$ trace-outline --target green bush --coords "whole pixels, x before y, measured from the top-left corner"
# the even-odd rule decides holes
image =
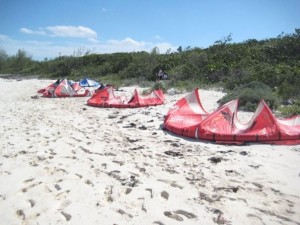
[[[167,86],[167,82],[163,81],[158,81],[154,83],[153,86],[148,89],[143,90],[142,94],[145,95],[153,91],[154,90],[158,90],[160,89],[164,92],[162,93],[166,93],[168,88]]]
[[[291,117],[296,115],[300,115],[300,105],[298,105],[294,104],[296,105],[281,106],[280,111],[281,112],[280,115],[282,115],[284,117]]]
[[[224,83],[224,87],[231,90],[235,88],[237,86],[242,85],[250,82],[251,80],[251,76],[252,76],[251,72],[248,71],[244,69],[233,69],[233,70],[229,72],[229,76],[223,81]]]
[[[239,86],[233,89],[232,92],[226,94],[222,99],[217,102],[222,105],[234,99],[239,99],[239,108],[243,110],[251,111],[255,111],[256,108],[258,104],[262,99],[268,104],[271,109],[275,109],[278,107],[279,99],[275,96],[277,95],[273,94],[272,89],[268,86],[258,81],[253,81],[248,84]]]
[[[209,86],[200,80],[182,80],[184,81],[178,80],[180,81],[172,81],[174,82],[170,83],[169,88],[173,87],[174,88],[178,89],[178,90],[190,92],[194,90],[195,88],[199,88],[208,89],[205,87]]]
[[[176,81],[183,81],[191,79],[193,79],[197,70],[197,68],[184,64],[177,66],[171,69],[169,72],[171,74],[168,78]]]
[[[168,88],[167,87],[167,83],[163,81],[157,81],[159,82],[155,82],[153,86],[152,85],[151,90],[156,90],[161,89],[165,94]]]

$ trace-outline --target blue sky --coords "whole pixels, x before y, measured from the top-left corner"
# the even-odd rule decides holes
[[[283,32],[287,34],[294,33],[295,28],[300,28],[300,0],[97,0],[0,0],[0,48],[4,49],[8,55],[14,55],[19,49],[23,49],[36,60],[50,59],[63,55],[73,55],[81,51],[89,51],[95,53],[104,53],[142,51],[150,51],[155,47],[159,48],[160,53],[164,53],[169,49],[175,51],[180,45],[184,48],[189,46],[194,47],[206,48],[215,42],[232,34],[232,42],[240,42],[250,39],[260,40],[275,37]]]

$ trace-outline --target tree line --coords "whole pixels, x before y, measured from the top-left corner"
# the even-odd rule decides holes
[[[129,81],[133,83],[152,82],[157,80],[156,74],[161,69],[169,74],[168,84],[174,86],[181,86],[193,88],[194,86],[213,85],[221,86],[228,93],[240,92],[248,86],[251,94],[251,89],[260,88],[269,92],[275,99],[273,103],[276,109],[278,101],[298,104],[300,93],[300,29],[295,29],[293,34],[281,34],[273,38],[262,40],[250,39],[240,43],[232,43],[231,34],[223,39],[217,41],[211,46],[207,48],[189,47],[185,48],[181,46],[174,52],[160,53],[158,48],[154,48],[151,52],[138,52],[103,54],[95,54],[88,51],[72,56],[60,56],[51,60],[35,61],[25,50],[19,50],[14,56],[10,56],[0,47],[0,74],[19,74],[23,76],[36,75],[42,78],[49,78],[54,79],[64,77],[76,80],[84,77],[88,77],[104,83],[108,82],[118,85]]]

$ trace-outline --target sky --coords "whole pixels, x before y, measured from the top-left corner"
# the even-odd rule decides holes
[[[183,49],[190,47],[206,48],[213,45],[215,41],[222,40],[231,34],[233,44],[252,39],[261,40],[276,37],[282,33],[287,34],[294,33],[295,29],[300,27],[300,0],[0,0],[0,49],[4,50],[10,56],[15,55],[19,49],[24,50],[35,60],[53,59],[59,56],[77,56],[88,52],[93,53],[104,53],[150,51],[157,47],[160,53],[166,53],[167,51],[176,52],[180,45]]]

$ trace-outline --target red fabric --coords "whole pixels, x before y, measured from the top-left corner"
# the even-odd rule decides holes
[[[290,145],[300,143],[300,115],[298,116],[282,120],[276,118],[266,103],[262,99],[259,104],[255,113],[251,120],[246,124],[242,124],[238,121],[237,116],[238,100],[231,101],[209,114],[203,109],[200,100],[197,89],[194,92],[177,102],[171,110],[170,110],[165,118],[164,125],[165,129],[177,134],[185,136],[204,140],[215,141],[218,143],[233,144],[231,143],[240,144],[246,142],[255,142]],[[199,99],[199,100],[196,104],[194,100]]]
[[[38,92],[41,93],[43,97],[50,97],[48,98],[55,97],[85,97],[90,95],[90,91],[86,89],[84,93],[79,93],[70,86],[67,79],[63,79],[59,84],[54,83],[48,86],[47,88],[39,90]]]
[[[49,91],[49,92],[54,90],[55,89],[57,85],[56,86],[54,82],[52,85],[51,83],[48,87],[38,90],[38,93],[42,93],[41,94],[47,91]]]
[[[76,83],[72,84],[72,88],[76,91],[78,91],[82,88],[79,83],[80,82],[74,82]]]
[[[151,106],[160,105],[164,103],[164,95],[162,91],[160,90],[156,90],[147,95],[143,96],[138,94],[137,90],[135,90],[133,95],[129,101],[127,100],[125,95],[115,96],[112,86],[108,86],[103,89],[96,92],[93,95],[88,101],[87,104],[91,106],[100,107],[104,107],[125,108],[129,108],[144,107]]]

